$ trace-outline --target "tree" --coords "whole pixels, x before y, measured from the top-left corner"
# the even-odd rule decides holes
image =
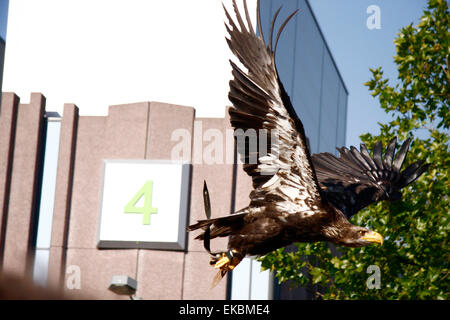
[[[378,231],[386,237],[384,245],[358,248],[337,248],[338,254],[328,243],[296,244],[298,251],[290,252],[282,248],[261,258],[262,268],[272,270],[280,283],[291,279],[300,285],[317,284],[321,287],[319,296],[326,299],[449,299],[450,283],[448,274],[450,255],[448,249],[450,194],[449,172],[450,168],[449,136],[448,131],[450,125],[449,92],[450,17],[448,3],[444,0],[430,0],[418,25],[403,27],[395,40],[396,52],[394,60],[398,67],[398,82],[392,86],[389,79],[385,79],[381,68],[371,69],[372,79],[365,84],[386,112],[393,116],[393,120],[380,126],[380,135],[364,134],[360,138],[370,149],[376,141],[382,140],[384,146],[396,135],[403,141],[409,137],[414,138],[404,168],[416,159],[424,159],[432,165],[417,181],[403,189],[403,198],[396,202],[380,202],[370,206],[353,217],[352,222]],[[380,288],[376,289],[373,281],[377,266],[380,272]]]

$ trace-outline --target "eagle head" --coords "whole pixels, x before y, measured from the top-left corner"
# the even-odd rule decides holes
[[[381,245],[383,244],[383,236],[376,232],[363,227],[357,226],[349,224],[340,232],[340,236],[332,240],[336,243],[343,246],[352,247],[359,247],[366,246],[370,244],[377,243]]]

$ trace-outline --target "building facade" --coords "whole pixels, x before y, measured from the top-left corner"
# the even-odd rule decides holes
[[[25,98],[10,92],[2,94],[0,121],[0,249],[1,267],[4,272],[22,275],[33,275],[34,280],[44,286],[61,287],[68,292],[78,292],[97,299],[129,298],[107,290],[114,275],[125,275],[137,281],[136,296],[145,299],[233,299],[312,298],[305,289],[289,290],[286,285],[279,285],[269,272],[260,272],[260,265],[255,259],[247,258],[215,288],[209,289],[216,270],[209,266],[209,257],[200,241],[193,240],[196,234],[186,233],[180,247],[169,247],[166,241],[135,239],[123,246],[124,237],[118,235],[126,226],[119,223],[113,226],[117,231],[117,244],[107,248],[99,244],[104,223],[106,189],[111,186],[119,190],[116,194],[119,198],[132,174],[115,181],[106,179],[107,161],[122,161],[131,165],[135,163],[161,164],[174,159],[188,164],[187,185],[174,180],[167,202],[185,197],[186,215],[177,214],[177,222],[180,226],[190,224],[204,218],[202,190],[204,180],[209,186],[213,217],[228,214],[248,205],[248,195],[251,189],[251,180],[238,164],[229,119],[197,117],[195,108],[159,102],[130,103],[110,106],[106,116],[81,115],[76,104],[66,104],[60,113],[53,113],[42,94],[32,92],[29,103],[21,102]],[[345,145],[346,114],[348,93],[308,1],[304,0],[280,1],[261,1],[263,31],[267,40],[273,15],[283,1],[278,27],[290,12],[300,8],[299,14],[288,25],[278,44],[277,65],[282,81],[305,128],[312,152],[334,151],[336,146]],[[164,208],[158,201],[156,182],[153,188],[155,211],[147,224],[138,222],[136,229],[151,230],[164,216]],[[127,215],[120,206],[119,219],[140,221],[140,215]],[[211,242],[214,250],[226,247],[226,238]],[[144,208],[139,196],[130,207]]]

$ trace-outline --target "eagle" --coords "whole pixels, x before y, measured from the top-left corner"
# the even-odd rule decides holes
[[[250,202],[248,206],[230,215],[210,219],[210,206],[208,192],[205,183],[204,198],[207,218],[189,226],[188,231],[203,229],[196,239],[204,241],[205,248],[211,255],[211,264],[219,270],[213,281],[213,287],[246,256],[261,256],[295,242],[310,242],[325,241],[348,247],[360,247],[374,243],[383,244],[383,237],[378,233],[349,222],[349,218],[372,203],[383,200],[397,200],[401,198],[401,189],[416,180],[428,167],[421,159],[401,171],[411,140],[407,139],[396,153],[397,138],[392,139],[386,148],[383,156],[382,142],[375,143],[372,155],[363,143],[358,151],[354,146],[338,148],[339,158],[329,152],[311,155],[302,122],[297,115],[280,79],[275,62],[276,49],[281,33],[288,22],[298,11],[293,12],[282,24],[273,43],[274,26],[281,8],[274,14],[267,46],[262,32],[259,0],[257,4],[257,34],[253,28],[245,0],[244,7],[246,24],[240,13],[235,0],[232,1],[237,23],[223,6],[228,21],[225,25],[229,36],[226,40],[231,50],[244,67],[239,67],[231,60],[232,76],[228,98],[234,105],[228,109],[236,141],[248,130],[267,131],[266,139],[257,138],[258,147],[263,141],[268,147],[249,150],[249,139],[240,140],[237,147],[245,171],[252,179],[253,189],[250,194]],[[209,240],[217,237],[229,237],[227,250],[214,253],[210,251]],[[272,139],[272,133],[276,133],[276,139]]]

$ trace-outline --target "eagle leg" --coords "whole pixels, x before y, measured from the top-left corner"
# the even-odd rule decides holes
[[[210,264],[215,266],[214,267],[214,268],[219,269],[223,269],[229,271],[233,270],[240,262],[242,259],[236,250],[229,250],[224,252],[220,252],[211,257]]]
[[[239,254],[236,250],[229,250],[224,252],[218,253],[214,256],[211,257],[210,264],[215,266],[213,267],[220,270],[214,278],[212,283],[211,288],[218,284],[220,280],[224,277],[227,272],[232,270],[239,264],[243,257],[243,256]]]

